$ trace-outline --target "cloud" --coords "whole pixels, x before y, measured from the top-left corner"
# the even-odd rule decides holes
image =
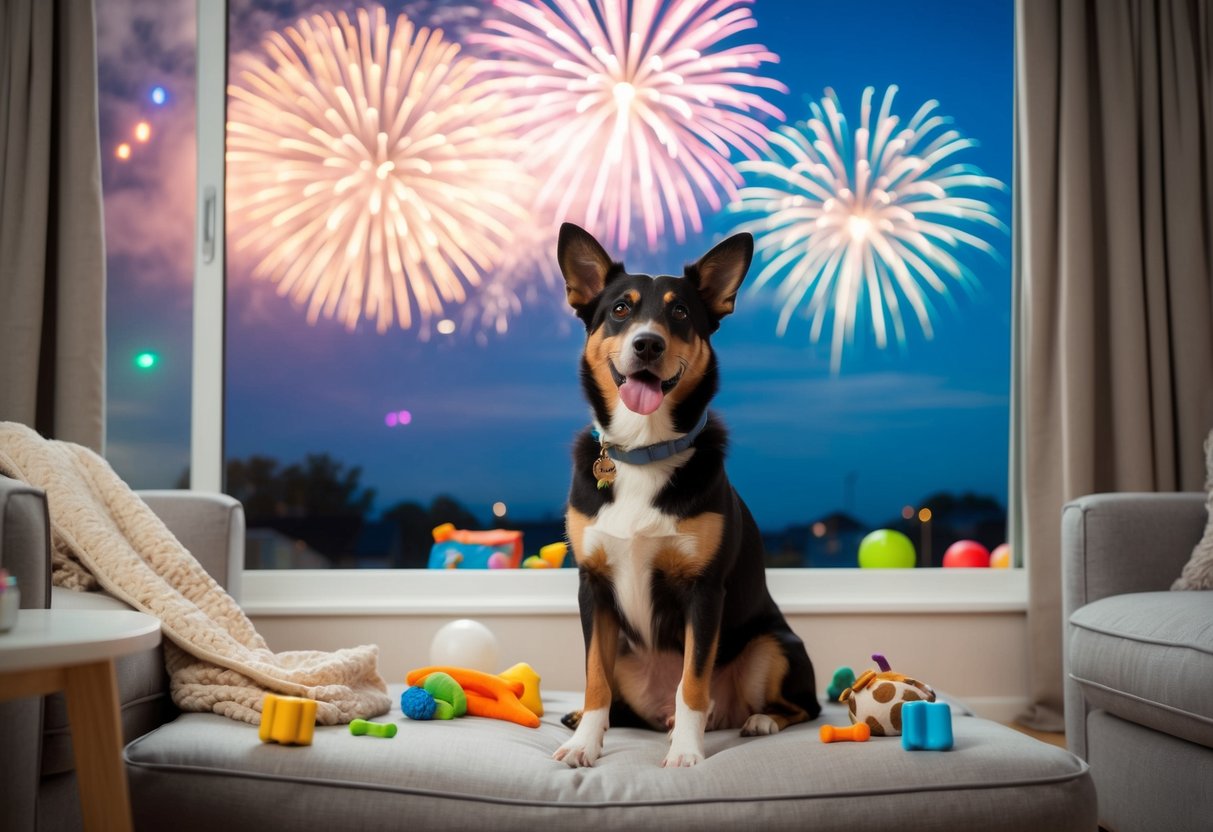
[[[99,106],[107,253],[127,259],[136,267],[123,271],[136,284],[173,282],[189,284],[193,271],[196,160],[195,107],[196,22],[193,14],[182,14],[179,6],[166,6],[156,0],[107,0],[98,16]],[[134,127],[142,120],[151,125],[151,139],[143,144],[134,139]],[[169,100],[160,108],[148,98],[152,88],[159,85],[169,92]],[[131,145],[131,158],[123,162],[115,157],[115,150],[122,142]]]

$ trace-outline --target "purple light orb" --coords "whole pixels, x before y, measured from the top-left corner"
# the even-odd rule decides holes
[[[398,414],[395,412],[389,412],[385,418],[385,422],[388,427],[393,427],[397,426],[399,421]]]
[[[409,410],[401,410],[395,415],[397,416],[398,424],[402,426],[410,424],[412,420],[412,416]]]

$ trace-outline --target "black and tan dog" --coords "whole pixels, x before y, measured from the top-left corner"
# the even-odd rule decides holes
[[[813,669],[802,642],[791,630],[766,588],[763,546],[756,524],[725,475],[726,429],[707,409],[718,385],[717,363],[709,339],[732,308],[754,251],[749,234],[731,236],[685,270],[685,277],[631,275],[582,229],[568,223],[561,228],[557,255],[571,305],[586,325],[587,338],[581,362],[581,382],[593,411],[594,423],[576,442],[566,528],[580,572],[579,602],[586,646],[585,710],[566,719],[576,732],[553,756],[575,767],[592,765],[600,755],[607,725],[632,724],[672,730],[665,766],[693,766],[704,758],[704,730],[739,728],[743,735],[770,734],[819,714]]]

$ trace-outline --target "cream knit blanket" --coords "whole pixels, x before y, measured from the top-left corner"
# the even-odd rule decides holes
[[[161,619],[173,702],[185,711],[210,711],[257,725],[265,692],[316,699],[318,723],[329,725],[380,715],[391,708],[384,681],[377,671],[378,646],[367,645],[330,652],[312,651],[271,652],[236,602],[220,587],[149,508],[96,452],[72,443],[44,439],[26,425],[0,421],[0,472],[47,492],[53,548],[53,583],[83,589],[90,583],[80,570],[83,566],[100,587],[135,608]]]

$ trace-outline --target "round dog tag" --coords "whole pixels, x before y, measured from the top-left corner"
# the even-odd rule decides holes
[[[603,454],[595,460],[592,471],[599,488],[604,488],[609,486],[616,478],[616,467],[613,460],[608,457],[604,450]]]

